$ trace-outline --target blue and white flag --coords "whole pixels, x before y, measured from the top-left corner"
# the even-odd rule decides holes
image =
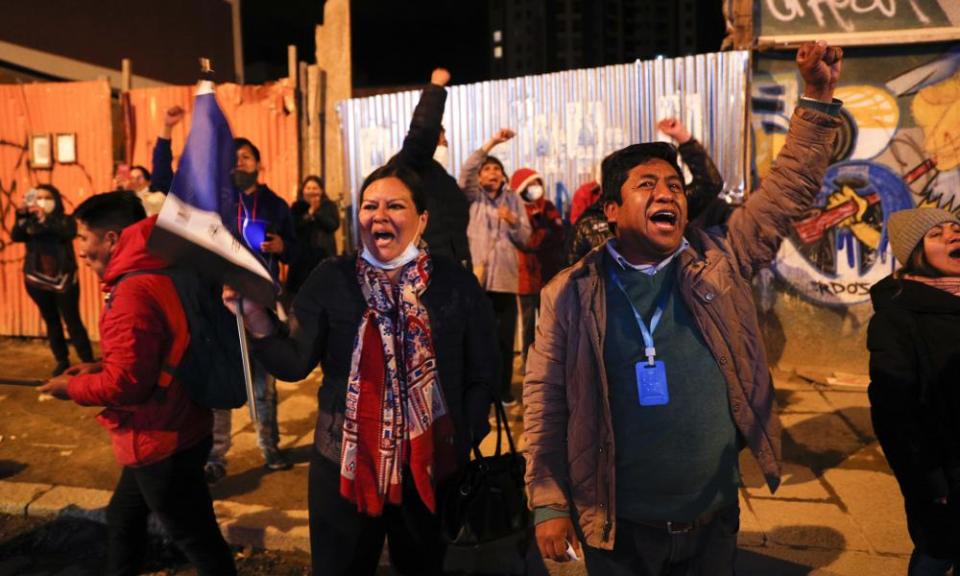
[[[201,79],[197,89],[191,126],[182,157],[148,244],[151,251],[182,268],[188,268],[232,286],[245,297],[268,307],[273,307],[276,294],[274,281],[262,261],[237,239],[231,227],[238,200],[230,175],[235,165],[234,141],[228,123],[216,101],[213,82]]]

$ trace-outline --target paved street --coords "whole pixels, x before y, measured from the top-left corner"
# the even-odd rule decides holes
[[[769,494],[751,457],[741,458],[743,476],[741,528],[738,574],[757,575],[841,574],[846,575],[904,575],[911,547],[904,522],[899,491],[871,431],[866,393],[856,378],[827,379],[824,375],[778,371],[775,375],[784,426],[785,475],[783,485],[775,496]],[[50,399],[39,399],[33,389],[0,385],[0,513],[37,516],[70,515],[99,518],[118,474],[105,434],[92,419],[97,411]],[[311,442],[317,374],[299,384],[279,383],[282,442],[297,463],[291,471],[266,474],[246,411],[235,412],[229,476],[213,489],[223,528],[231,542],[275,550],[304,550],[308,547],[306,505],[306,462]],[[4,339],[0,341],[0,377],[43,377],[53,366],[43,342]],[[549,566],[551,574],[583,574],[582,565]],[[511,411],[512,425],[523,447],[520,407]],[[809,378],[837,385],[814,384]],[[5,570],[0,558],[0,575]],[[491,450],[491,438],[484,445]]]

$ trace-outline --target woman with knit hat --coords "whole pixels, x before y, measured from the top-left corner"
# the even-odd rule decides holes
[[[904,495],[908,529],[915,547],[910,563],[909,576],[943,575],[960,567],[960,407],[960,218],[942,209],[922,208],[899,211],[890,215],[887,225],[888,238],[902,268],[870,288],[875,314],[870,323],[868,333],[871,414],[875,432]]]
[[[520,304],[522,333],[522,367],[525,367],[527,350],[534,340],[535,318],[540,302],[540,290],[563,266],[563,251],[564,231],[562,217],[556,206],[545,197],[545,185],[539,173],[532,169],[524,167],[515,171],[510,180],[510,186],[521,198],[531,229],[530,237],[525,244],[517,248],[519,278],[518,289]]]

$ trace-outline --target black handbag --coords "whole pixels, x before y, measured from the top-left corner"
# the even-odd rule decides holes
[[[476,441],[472,443],[474,458],[449,486],[442,502],[441,515],[442,534],[447,547],[444,563],[444,571],[471,574],[524,574],[525,562],[531,518],[527,505],[524,482],[525,460],[516,450],[501,402],[494,400],[497,434],[496,452],[491,456],[483,456]],[[510,450],[504,453],[500,450],[504,433]]]

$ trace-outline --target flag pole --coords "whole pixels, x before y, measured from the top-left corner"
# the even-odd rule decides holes
[[[247,336],[243,314],[243,299],[241,296],[238,301],[236,318],[246,392],[252,421],[255,429],[259,432],[260,421],[255,400],[255,395]],[[201,78],[212,82],[214,78],[214,72],[209,58],[200,58]]]
[[[255,399],[255,395],[249,351],[244,319],[243,314],[243,297],[238,298],[238,307],[236,316],[245,385],[246,391],[249,404],[251,417],[255,430],[259,431],[260,422]]]

